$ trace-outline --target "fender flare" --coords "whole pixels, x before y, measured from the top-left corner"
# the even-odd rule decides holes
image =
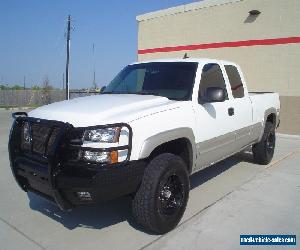
[[[165,131],[152,136],[148,138],[143,142],[139,155],[139,159],[143,159],[148,157],[152,153],[154,149],[163,144],[174,140],[183,138],[188,140],[189,141],[191,145],[192,152],[191,171],[194,167],[196,162],[196,150],[195,137],[192,129],[187,127],[181,127],[183,128],[178,128],[170,130]]]
[[[275,122],[275,126],[277,125],[278,121],[277,112],[275,108],[273,107],[270,108],[266,110],[265,111],[264,116],[264,120],[262,122],[262,130],[258,141],[260,141],[263,135],[267,119],[267,118],[270,114],[274,114],[275,116],[276,121]]]
[[[275,108],[273,107],[270,108],[265,111],[264,118],[264,128],[267,120],[267,118],[270,114],[274,114],[275,116],[275,126],[276,126],[278,121],[277,112]]]

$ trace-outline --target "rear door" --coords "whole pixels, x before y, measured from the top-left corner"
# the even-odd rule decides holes
[[[224,65],[226,73],[228,82],[229,82],[231,95],[230,94],[230,99],[232,99],[232,106],[234,114],[232,115],[231,120],[233,122],[232,127],[235,132],[236,140],[234,147],[235,151],[237,151],[251,142],[252,117],[252,104],[250,99],[245,85],[240,73],[240,69],[234,65]]]
[[[234,114],[230,111],[235,108],[233,100],[230,95],[232,94],[227,91],[230,87],[227,79],[225,70],[223,66],[217,63],[209,63],[202,66],[201,77],[198,94],[198,102],[194,108],[196,123],[196,128],[195,133],[198,153],[197,164],[197,169],[200,169],[220,160],[234,152],[235,148],[234,144],[235,142],[235,129],[236,127]],[[226,100],[222,102],[208,102],[204,101],[205,92],[208,87],[214,87],[223,88],[227,94]]]

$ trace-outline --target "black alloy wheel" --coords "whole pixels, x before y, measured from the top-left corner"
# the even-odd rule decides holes
[[[160,186],[159,197],[159,207],[162,213],[166,215],[171,215],[175,213],[182,206],[184,198],[184,188],[182,183],[179,177],[175,174],[173,174],[163,180],[162,181]]]
[[[168,153],[163,153],[153,158],[146,167],[141,185],[132,202],[133,214],[137,222],[147,230],[159,234],[163,234],[171,230],[176,227],[183,215],[187,204],[189,193],[190,184],[189,181],[189,176],[186,165],[182,158],[176,155]]]
[[[252,147],[254,161],[259,164],[266,165],[271,162],[272,159],[274,154],[275,147],[276,141],[275,126],[274,124],[270,122],[266,122],[264,132],[262,137],[261,140]]]

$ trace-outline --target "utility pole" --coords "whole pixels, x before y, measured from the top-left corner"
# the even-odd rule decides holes
[[[93,87],[95,91],[97,88],[97,86],[95,76],[95,46],[93,42],[93,52],[92,50],[93,54]]]
[[[66,68],[66,100],[69,100],[70,96],[69,91],[69,68],[70,52],[70,38],[71,22],[71,17],[72,16],[68,15],[67,26],[67,51]]]
[[[62,89],[66,88],[65,87],[65,74],[63,73],[62,77],[63,75],[62,82]]]
[[[23,82],[23,86],[24,92],[23,90],[24,101],[24,105],[26,105],[27,96],[27,92],[25,91],[26,89],[26,77],[24,74]]]
[[[23,88],[25,91],[26,87],[26,76],[24,74],[23,83]]]

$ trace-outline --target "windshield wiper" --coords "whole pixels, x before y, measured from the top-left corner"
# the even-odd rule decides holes
[[[116,91],[106,91],[108,92],[103,92],[100,94],[128,94],[125,92],[118,91],[120,92]]]
[[[149,95],[162,96],[158,93],[160,92],[143,91],[138,91],[140,92],[135,92],[135,94],[142,95]]]
[[[102,92],[102,94],[130,94],[145,95],[154,95],[159,96],[159,93],[157,92],[142,91],[134,92],[130,92],[114,91],[108,91],[106,92]]]
[[[168,98],[170,100],[172,99],[170,98],[169,97],[160,95],[159,92],[144,91],[132,92],[123,92],[107,91],[109,92],[104,92],[100,94],[129,94],[144,95],[148,95],[159,96]]]

